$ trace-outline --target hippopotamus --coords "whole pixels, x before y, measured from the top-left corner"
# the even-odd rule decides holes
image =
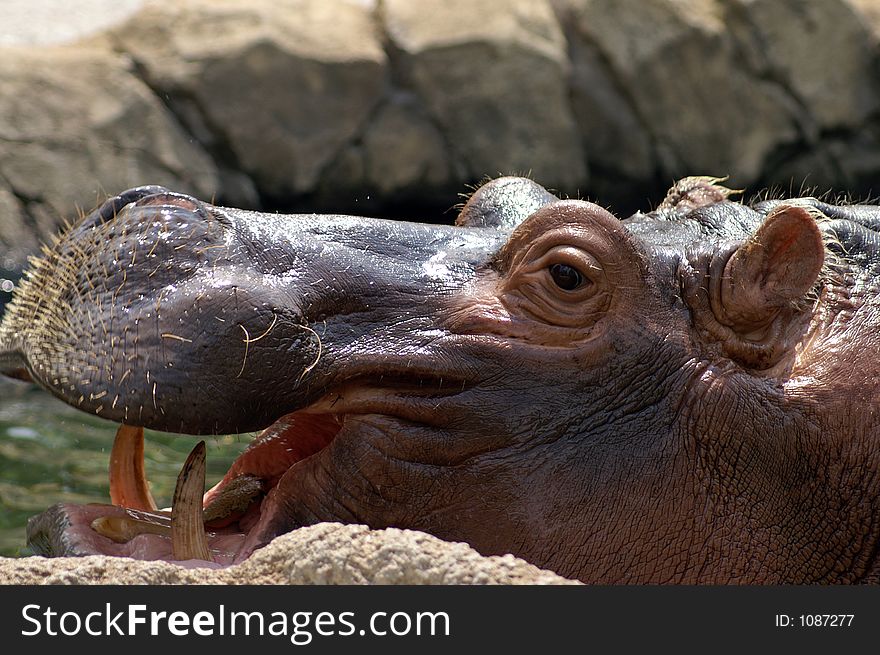
[[[558,198],[530,179],[507,177],[490,181],[471,194],[452,226],[338,215],[281,215],[220,207],[156,186],[135,188],[110,199],[62,235],[32,265],[0,325],[0,371],[36,382],[67,403],[120,425],[110,471],[112,505],[57,505],[29,522],[31,547],[48,555],[105,554],[225,565],[242,561],[279,534],[324,521],[413,529],[469,544],[481,554],[512,554],[562,575],[593,583],[855,583],[880,581],[880,299],[880,207],[801,198],[741,202],[715,177],[681,179],[655,209],[621,219],[591,201]],[[183,467],[171,512],[155,509],[142,473],[143,427],[195,436],[260,431],[217,486],[204,493],[204,444],[197,445]]]

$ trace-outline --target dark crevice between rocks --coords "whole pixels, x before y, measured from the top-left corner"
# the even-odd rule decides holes
[[[420,189],[418,184],[395,201],[388,203],[386,207],[389,217],[406,218],[406,212],[415,212],[418,220],[440,224],[453,222],[462,203],[456,201],[469,194],[464,192],[479,185],[480,181],[485,181],[485,172],[477,174],[469,170],[464,158],[442,122],[426,106],[412,81],[412,74],[406,52],[398,45],[389,29],[384,0],[377,0],[373,13],[374,22],[388,62],[389,74],[389,93],[407,97],[420,118],[433,128],[440,139],[451,174],[448,185],[444,188]]]
[[[832,175],[835,180],[842,180],[845,174],[836,158],[822,141],[820,137],[816,142],[808,144],[803,141],[799,141],[780,145],[767,155],[760,180],[756,185],[763,189],[758,193],[767,193],[766,189],[776,190],[775,193],[781,193],[791,197],[807,195],[816,195],[831,192],[831,188],[822,189],[810,182],[808,175],[799,180],[791,176],[787,181],[779,179],[779,175],[773,173],[795,162],[802,157],[809,154],[821,154],[823,161],[833,169]]]
[[[792,109],[790,113],[792,124],[798,136],[795,141],[781,144],[766,155],[761,167],[761,180],[768,179],[781,164],[806,151],[815,150],[820,146],[820,128],[805,102],[790,84],[785,75],[766,54],[770,49],[762,31],[755,23],[746,6],[736,2],[725,2],[722,6],[725,23],[728,27],[733,53],[755,80],[768,84],[775,88],[789,104]],[[835,166],[836,179],[841,179],[839,167]]]
[[[588,48],[600,68],[599,73],[604,77],[635,119],[650,142],[652,172],[647,179],[635,180],[608,163],[590,158],[591,144],[583,137],[582,144],[590,181],[583,196],[606,207],[618,216],[628,216],[639,210],[643,211],[660,203],[674,180],[664,180],[665,175],[657,155],[660,148],[660,138],[656,133],[651,122],[647,120],[627,85],[623,83],[609,56],[589,34],[579,29],[570,9],[551,2],[552,9],[566,41],[566,52],[570,67],[568,86],[568,96],[571,113],[576,116],[574,97],[576,92],[574,83],[575,67],[579,48]],[[633,188],[639,189],[637,195],[632,192]]]
[[[857,132],[847,128],[834,128],[820,131],[814,141],[809,143],[801,141],[783,146],[769,154],[758,186],[771,191],[761,191],[758,195],[762,197],[766,195],[794,197],[807,195],[827,198],[832,202],[842,204],[876,202],[876,194],[880,189],[874,169],[858,173],[852,173],[834,150],[834,144],[850,144],[867,139],[865,131]],[[779,170],[783,170],[811,157],[820,157],[827,170],[819,170],[817,176],[820,181],[812,182],[809,177],[809,173],[799,178],[780,179]],[[880,142],[880,128],[867,135],[872,143],[866,145],[866,150],[874,150]],[[880,111],[868,117],[865,125],[880,125]],[[845,148],[845,152],[852,152],[854,148],[850,145]],[[811,166],[811,173],[816,166]],[[880,151],[877,156],[880,162]]]
[[[418,181],[390,196],[372,187],[367,179],[359,183],[347,179],[348,196],[343,198],[333,191],[333,174],[339,169],[343,158],[358,150],[358,156],[364,156],[365,139],[382,113],[395,103],[406,104],[437,132],[446,151],[446,158],[453,170],[453,178],[467,180],[468,176],[460,167],[456,171],[456,149],[441,125],[427,110],[409,80],[405,55],[394,42],[386,27],[384,4],[379,0],[372,13],[375,29],[385,51],[387,66],[385,85],[382,96],[369,111],[353,136],[343,144],[321,169],[316,187],[312,192],[290,197],[276,197],[263,193],[264,204],[282,212],[310,212],[347,213],[385,218],[441,224],[453,223],[456,215],[457,201],[466,184],[451,180],[446,187],[437,188]]]
[[[214,163],[218,171],[219,187],[216,197],[204,200],[258,211],[263,205],[257,186],[242,166],[229,139],[222,128],[214,123],[195,95],[179,87],[165,87],[152,78],[146,66],[131,53],[126,51],[118,40],[114,45],[116,52],[127,57],[132,63],[131,72],[159,101],[166,108],[170,117],[186,135],[202,147]]]
[[[590,195],[583,195],[583,199],[593,202],[603,207],[619,218],[628,217],[639,211],[647,213],[662,202],[670,188],[675,184],[676,180],[670,178],[664,181],[658,170],[650,180],[635,180],[595,161],[591,168],[592,189]]]

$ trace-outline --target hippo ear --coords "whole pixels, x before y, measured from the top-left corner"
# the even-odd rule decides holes
[[[814,217],[805,206],[786,204],[779,206],[772,211],[745,244],[736,250],[727,262],[720,280],[719,298],[722,321],[738,332],[746,332],[766,325],[776,317],[780,309],[794,305],[806,295],[815,284],[824,263],[824,246],[821,233]]]
[[[456,225],[464,227],[492,227],[512,230],[540,208],[559,199],[540,185],[526,178],[516,177],[501,177],[481,186],[468,200],[456,220]]]

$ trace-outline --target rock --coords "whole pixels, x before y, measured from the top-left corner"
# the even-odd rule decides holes
[[[726,23],[727,27],[744,40],[743,47],[757,76],[774,80],[796,99],[819,130],[856,128],[880,107],[880,70],[876,38],[864,15],[852,3],[845,0],[733,0]]]
[[[587,170],[577,128],[568,100],[568,63],[564,36],[548,2],[529,0],[426,0],[416,3],[405,0],[386,0],[381,7],[399,82],[420,97],[451,154],[464,170],[453,170],[469,182],[500,173],[529,173],[546,184],[572,193],[585,183]]]
[[[0,170],[0,207],[5,208],[0,249],[13,240],[27,251],[64,216],[68,217],[130,184],[162,181],[224,204],[255,208],[408,214],[419,216],[445,208],[462,188],[499,173],[528,173],[550,188],[613,203],[620,213],[646,207],[677,177],[698,174],[728,175],[735,187],[775,183],[784,175],[811,175],[821,187],[860,185],[856,193],[866,193],[878,171],[870,133],[880,116],[880,0],[421,0],[223,0],[86,0],[74,4],[53,0],[11,0],[0,26],[0,42],[22,46],[3,54],[0,120],[27,105],[38,132],[31,141],[4,141],[0,150],[15,149],[21,160]],[[108,133],[98,125],[106,108],[137,101],[144,107],[118,113],[137,122],[137,111],[151,111],[150,128]],[[44,104],[36,91],[51,74],[46,64],[30,67],[29,59],[101,59],[109,79],[99,80],[92,65],[60,64],[50,84],[64,89]],[[38,126],[47,112],[67,114],[51,132]],[[62,55],[36,48],[61,42],[70,44]],[[110,80],[125,80],[108,102]]]
[[[262,194],[279,199],[314,191],[325,168],[361,131],[386,89],[386,58],[373,19],[370,3],[350,1],[302,0],[234,0],[218,3],[208,0],[186,0],[182,2],[152,2],[127,24],[113,30],[114,42],[138,63],[155,92],[164,96],[189,128],[218,159],[250,176]]]
[[[877,120],[880,116],[880,3],[875,0],[733,0],[726,25],[739,40],[753,74],[773,81],[791,97],[802,110],[800,139],[766,163],[763,179],[766,184],[819,194],[836,190],[837,195],[853,192],[856,199],[875,193],[877,173],[880,168],[880,124]]]
[[[394,93],[378,108],[359,139],[347,146],[322,178],[318,191],[318,197],[330,199],[338,196],[340,186],[348,187],[352,196],[366,201],[360,211],[380,212],[392,202],[396,204],[431,202],[436,196],[438,204],[447,203],[461,188],[461,180],[466,177],[462,170],[456,170],[441,133],[428,117],[425,109],[411,93],[400,91]]]
[[[587,41],[579,39],[574,29],[577,24],[577,18],[564,22],[571,31],[570,48],[573,69],[571,79],[572,105],[590,166],[611,173],[618,173],[630,181],[651,179],[656,167],[651,137],[644,122],[628,99],[626,91],[620,87],[602,61],[601,56],[595,47]]]
[[[364,526],[326,523],[300,529],[277,538],[240,565],[223,569],[187,568],[164,562],[145,562],[119,558],[99,556],[80,558],[0,558],[0,582],[7,584],[573,584],[573,582],[508,555],[500,557],[483,557],[465,544],[445,542],[423,533],[399,529],[371,530]]]
[[[2,208],[0,243],[8,248],[33,250],[39,240],[46,241],[65,220],[73,221],[79,212],[89,210],[109,194],[144,183],[165,184],[209,198],[218,191],[217,169],[202,148],[193,143],[158,99],[130,72],[128,60],[100,47],[52,48],[5,48],[0,53],[0,201]]]
[[[747,185],[759,179],[769,154],[798,138],[798,107],[779,87],[745,70],[737,44],[725,25],[725,4],[715,0],[648,0],[634,4],[612,0],[556,0],[557,11],[576,16],[576,36],[586,47],[594,47],[606,63],[619,87],[624,89],[632,111],[650,135],[664,175],[670,179],[692,174],[730,174],[733,185]]]

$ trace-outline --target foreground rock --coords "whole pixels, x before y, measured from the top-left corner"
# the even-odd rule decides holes
[[[36,557],[18,559],[0,558],[0,582],[7,584],[573,584],[569,580],[510,556],[484,557],[465,544],[445,542],[423,533],[399,529],[373,530],[358,525],[320,524],[281,536],[240,565],[224,569],[186,568],[163,562],[146,562],[110,557],[59,558],[51,559]]]

